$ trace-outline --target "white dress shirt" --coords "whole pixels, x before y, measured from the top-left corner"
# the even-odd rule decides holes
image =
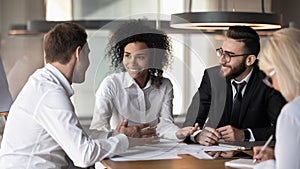
[[[128,119],[129,125],[133,125],[143,123],[149,123],[152,125],[157,125],[157,131],[161,137],[168,139],[173,139],[178,140],[175,133],[179,128],[174,123],[172,111],[173,103],[173,87],[169,79],[163,77],[162,83],[159,88],[151,84],[151,80],[148,81],[145,87],[141,89],[132,77],[126,72],[120,72],[118,73],[114,73],[108,76],[103,80],[96,93],[95,109],[90,129],[94,129],[108,132],[112,132],[120,121],[124,119]]]
[[[255,169],[300,169],[299,150],[300,152],[300,134],[299,130],[300,126],[300,95],[292,101],[288,103],[283,107],[281,112],[278,118],[276,129],[276,135],[275,154],[276,160],[269,160],[262,162],[255,166]]]
[[[29,79],[17,97],[11,108],[6,125],[0,152],[0,168],[3,169],[63,169],[69,166],[66,156],[70,158],[76,166],[83,167],[89,166],[106,157],[115,155],[115,153],[122,152],[127,149],[129,144],[126,136],[122,134],[103,140],[99,139],[93,140],[86,135],[81,126],[74,111],[74,107],[70,100],[73,90],[65,77],[54,66],[47,64],[44,68],[37,70]]]

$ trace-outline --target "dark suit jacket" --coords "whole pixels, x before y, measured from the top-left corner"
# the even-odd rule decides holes
[[[275,133],[276,121],[282,107],[285,105],[286,101],[280,93],[274,89],[269,87],[263,83],[262,79],[267,76],[255,65],[252,74],[246,87],[242,102],[239,122],[238,126],[233,126],[239,129],[244,129],[249,128],[251,129],[256,140],[267,140],[270,135]],[[197,122],[201,128],[208,117],[208,120],[205,126],[209,126],[213,128],[221,127],[230,124],[230,117],[232,106],[232,90],[230,80],[226,80],[220,73],[220,66],[216,66],[205,70],[200,86],[197,92],[194,96],[191,104],[189,108],[186,120],[184,126],[192,125]]]

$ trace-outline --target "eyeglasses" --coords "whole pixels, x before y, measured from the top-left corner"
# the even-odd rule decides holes
[[[273,86],[272,75],[273,77],[275,73],[276,73],[274,69],[272,69],[268,75],[263,79],[263,82],[268,86],[272,88],[273,88]]]
[[[221,48],[217,48],[216,51],[217,56],[220,57],[224,56],[226,62],[230,62],[231,61],[231,57],[246,56],[251,55],[250,53],[248,54],[236,54],[225,51],[220,47]]]

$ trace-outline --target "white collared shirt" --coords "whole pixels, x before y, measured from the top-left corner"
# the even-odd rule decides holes
[[[47,64],[44,68],[37,70],[29,79],[15,101],[11,108],[6,125],[0,152],[0,169],[13,168],[18,169],[22,168],[27,169],[61,169],[66,168],[70,165],[65,157],[67,156],[73,161],[76,166],[85,167],[92,165],[96,162],[106,157],[115,155],[115,153],[122,152],[127,149],[129,144],[126,136],[122,134],[103,140],[99,139],[93,140],[84,132],[74,112],[74,107],[70,100],[73,93],[71,86],[65,77],[54,66]]]
[[[142,123],[149,123],[152,125],[157,125],[157,131],[161,137],[169,139],[177,139],[175,132],[179,129],[175,124],[172,113],[173,102],[173,87],[169,79],[164,78],[159,88],[151,84],[151,80],[148,81],[145,87],[141,89],[132,77],[126,72],[120,72],[118,73],[114,73],[108,76],[103,80],[96,93],[95,109],[90,129],[95,129],[107,132],[111,132],[121,120],[127,119],[130,125],[134,125]]]
[[[253,168],[258,169],[299,169],[300,167],[299,153],[300,147],[300,134],[299,130],[300,126],[300,95],[293,100],[285,105],[282,109],[277,120],[276,132],[276,136],[275,153],[276,160],[269,160],[260,163]]]
[[[242,96],[243,96],[246,89],[248,83],[252,74],[253,70],[253,67],[252,69],[248,75],[243,79],[241,81],[237,81],[233,79],[231,79],[231,84],[233,96],[233,100],[234,98],[234,97],[237,92],[235,87],[232,82],[234,82],[238,84],[240,84],[244,82],[245,80],[246,84],[242,90]]]

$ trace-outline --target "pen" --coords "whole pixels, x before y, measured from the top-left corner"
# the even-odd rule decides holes
[[[207,117],[204,124],[202,128],[202,130],[205,128],[207,123],[209,119],[209,117]]]
[[[265,150],[270,143],[273,137],[273,135],[270,135],[269,139],[268,139],[261,149],[258,154],[259,154],[265,151]],[[258,160],[256,159],[254,159],[253,162],[254,163]]]

